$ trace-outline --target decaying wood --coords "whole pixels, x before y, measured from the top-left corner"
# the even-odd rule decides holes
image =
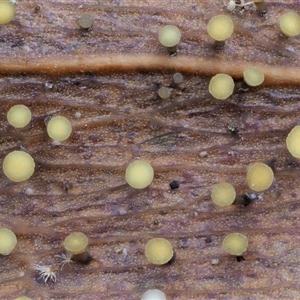
[[[32,178],[22,183],[12,183],[1,173],[1,204],[0,225],[13,229],[18,236],[18,245],[11,255],[0,257],[0,299],[12,299],[25,294],[33,299],[139,299],[148,288],[162,289],[169,299],[299,299],[300,240],[299,161],[290,156],[285,146],[285,138],[292,127],[299,123],[300,99],[298,78],[300,41],[299,37],[288,39],[281,37],[278,26],[279,14],[299,7],[299,1],[268,2],[268,13],[263,16],[258,15],[254,6],[238,7],[230,14],[222,1],[44,1],[40,3],[25,0],[18,3],[14,22],[0,28],[0,43],[1,159],[13,149],[25,149],[35,158],[36,170]],[[271,162],[276,173],[273,186],[245,207],[216,208],[210,200],[210,189],[216,182],[229,181],[235,186],[238,194],[251,193],[245,182],[246,167],[253,161]],[[67,264],[61,269],[59,255],[63,252],[62,241],[72,231],[83,231],[90,239],[89,251],[93,258],[89,265]],[[205,29],[207,21],[218,12],[231,15],[237,29],[222,51],[215,51]],[[139,191],[128,188],[123,175],[127,165],[137,157],[149,161],[155,169],[155,179],[149,188]],[[157,236],[169,238],[177,255],[171,263],[164,266],[153,266],[144,257],[144,246],[149,239]],[[227,101],[215,101],[208,92],[209,76],[221,70],[235,75],[237,89]],[[45,117],[62,114],[71,120],[74,129],[71,138],[61,144],[52,143],[46,134]],[[169,23],[178,25],[184,34],[177,57],[171,59],[157,41],[157,32],[161,26]],[[224,235],[234,231],[242,232],[249,237],[249,248],[242,263],[224,253],[221,246]],[[17,130],[8,125],[5,114],[11,106],[18,103],[28,104],[33,114],[32,124],[25,130]],[[261,87],[245,90],[240,78],[242,67],[251,63],[263,66],[269,83]],[[57,281],[44,283],[32,268],[32,264],[51,265],[56,271]],[[76,21],[84,11],[94,15],[94,27],[88,31],[81,31]],[[157,90],[162,85],[173,87],[171,98],[166,100],[158,99]],[[185,79],[179,86],[172,85],[172,73],[182,71]],[[64,66],[72,60],[82,62],[84,69],[75,64],[65,71]],[[170,190],[169,183],[175,179],[181,184],[177,190]],[[228,131],[228,124],[238,127],[240,136]],[[48,62],[48,68],[41,69],[35,62]],[[271,74],[275,69],[281,78],[278,82]],[[204,62],[195,67],[193,61]],[[96,63],[90,57],[98,57]]]

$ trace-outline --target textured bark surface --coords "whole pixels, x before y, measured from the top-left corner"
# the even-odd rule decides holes
[[[222,1],[45,1],[41,3],[25,0],[18,3],[16,18],[12,23],[0,27],[0,54],[1,58],[0,101],[1,162],[7,153],[15,149],[25,149],[35,158],[36,172],[26,183],[12,183],[1,172],[0,225],[11,228],[17,235],[19,243],[11,255],[0,257],[0,298],[9,300],[25,294],[33,299],[131,299],[139,299],[148,288],[162,289],[169,299],[299,299],[300,233],[299,161],[291,157],[285,146],[285,138],[292,127],[299,123],[300,103],[299,85],[292,76],[299,67],[300,38],[285,39],[280,36],[278,25],[279,14],[300,7],[300,1],[286,1],[268,2],[268,13],[264,16],[258,15],[254,5],[229,13]],[[275,171],[275,181],[271,188],[246,207],[217,208],[210,199],[210,189],[216,183],[226,180],[235,186],[238,194],[251,193],[245,182],[247,166],[254,161],[271,163]],[[193,70],[178,64],[172,70],[171,61],[157,41],[159,27],[169,23],[177,25],[184,32],[177,57],[184,56],[190,65],[196,57],[206,62],[206,69],[201,69],[201,62]],[[89,265],[67,264],[61,269],[61,260],[55,256],[63,253],[62,242],[71,231],[82,231],[90,238],[89,254],[94,258]],[[232,16],[236,30],[222,51],[215,51],[205,29],[208,20],[219,12]],[[124,177],[126,166],[137,157],[149,161],[155,169],[155,179],[147,189],[138,191],[127,186]],[[172,244],[177,255],[172,262],[164,266],[153,266],[144,257],[144,246],[151,237],[166,237]],[[236,78],[236,92],[226,101],[215,101],[208,92],[209,75],[219,72],[223,67]],[[45,118],[60,114],[69,117],[73,126],[73,133],[70,139],[60,144],[52,143],[46,133]],[[235,231],[243,233],[249,237],[249,248],[242,263],[222,251],[221,243],[226,234]],[[268,74],[268,85],[248,90],[242,89],[240,65],[261,64]],[[8,125],[5,113],[16,103],[28,104],[33,114],[31,125],[25,130],[17,130]],[[108,57],[115,54],[112,67],[97,65],[90,71],[74,66],[66,70],[63,66],[73,57],[83,65],[91,65],[90,57]],[[32,264],[51,265],[58,281],[43,283]],[[95,17],[94,27],[85,33],[78,28],[77,20],[86,11]],[[161,100],[156,91],[162,85],[173,87],[171,99]],[[173,71],[184,71],[184,81],[177,87],[172,86]],[[162,62],[164,55],[168,63],[147,68],[147,56]],[[290,68],[284,81],[272,81],[272,74],[284,73],[285,68]],[[130,53],[137,61],[134,68],[124,66],[124,60]],[[229,123],[239,128],[240,136],[235,135],[227,129]],[[171,191],[169,184],[174,179],[180,183],[179,189]],[[48,68],[38,69],[38,62],[48,61]],[[29,69],[33,60],[36,64],[35,70]]]

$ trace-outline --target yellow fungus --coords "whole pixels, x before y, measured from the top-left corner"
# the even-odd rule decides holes
[[[16,300],[33,300],[31,298],[24,296],[22,296],[15,299]]]
[[[84,253],[86,251],[88,244],[88,239],[85,234],[84,234],[80,232],[75,232],[73,233],[72,233],[66,237],[63,243],[64,248],[70,253],[74,255],[76,255]]]
[[[287,148],[291,155],[295,157],[296,158],[300,158],[300,125],[297,125],[290,131],[286,139],[286,144]]]
[[[173,256],[173,249],[171,244],[167,239],[161,238],[153,238],[147,242],[145,249],[145,255],[150,262],[154,264],[159,265],[165,264],[171,260]]]
[[[147,291],[142,295],[142,296],[141,300],[166,300],[166,298],[165,294],[161,291],[157,289],[151,289]]]
[[[225,182],[222,182],[217,184],[213,187],[211,196],[212,200],[216,205],[221,206],[227,206],[231,205],[234,201],[236,197],[236,192],[233,186],[229,183]]]
[[[248,185],[252,190],[257,192],[261,192],[268,189],[272,184],[273,183],[274,175],[273,170],[267,165],[263,163],[257,162],[255,162],[249,166],[246,177],[246,180]]]
[[[66,118],[62,116],[58,116],[51,118],[47,125],[47,132],[50,138],[56,141],[63,141],[67,139],[68,139],[72,132],[72,127],[70,121]]]
[[[173,47],[177,45],[180,41],[181,37],[181,33],[177,26],[171,25],[166,25],[160,29],[158,37],[159,41],[163,46],[168,47]]]
[[[207,26],[207,31],[211,38],[215,40],[216,42],[216,46],[221,47],[223,47],[226,40],[230,38],[234,30],[234,25],[231,18],[229,16],[222,14],[218,15],[217,15],[210,19]]]
[[[300,16],[295,12],[291,12],[293,11],[285,13],[281,16],[279,25],[281,30],[286,36],[291,37],[296,36],[300,34]]]
[[[263,83],[264,81],[264,74],[259,68],[255,67],[249,67],[244,70],[243,75],[244,81],[250,86],[257,86]]]
[[[93,17],[89,14],[83,14],[79,19],[78,21],[81,28],[86,29],[88,29],[92,27],[94,21]]]
[[[148,162],[141,160],[136,160],[129,165],[126,170],[125,175],[126,182],[132,187],[137,189],[141,189],[145,188],[150,185],[153,179],[154,175],[154,171],[152,167]]]
[[[15,15],[15,5],[11,2],[8,0],[1,0],[0,3],[0,25],[3,25],[8,23],[12,21]]]
[[[224,251],[232,255],[239,256],[241,256],[247,250],[248,246],[248,240],[246,236],[240,233],[231,233],[225,237],[222,244]]]
[[[4,159],[3,164],[3,170],[5,175],[12,181],[16,182],[20,182],[24,181],[28,179],[33,175],[35,167],[35,164],[33,158],[27,153],[23,151],[16,151],[18,150],[10,152]]]
[[[160,98],[165,99],[169,98],[171,94],[171,89],[167,87],[163,86],[159,88],[158,93],[160,97]]]
[[[31,119],[31,113],[30,109],[27,106],[19,104],[12,107],[11,107],[7,114],[7,119],[10,125],[14,126],[16,128],[23,128],[28,125]]]
[[[209,91],[211,95],[215,98],[219,100],[224,100],[228,98],[228,97],[232,95],[234,88],[234,82],[231,76],[224,74],[220,73],[222,74],[218,74],[211,78],[209,85]]]
[[[0,228],[0,254],[5,255],[7,255],[11,253],[15,247],[17,243],[17,239],[15,234],[14,233],[14,232],[9,229],[5,228]]]

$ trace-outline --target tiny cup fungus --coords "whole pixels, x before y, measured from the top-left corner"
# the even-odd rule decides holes
[[[3,255],[8,255],[12,252],[15,247],[17,243],[17,239],[15,234],[14,233],[14,232],[9,229],[5,228],[0,228],[0,254]]]
[[[231,18],[226,15],[222,14],[218,15],[217,15],[210,19],[207,26],[207,31],[211,38],[215,40],[215,47],[218,48],[223,48],[225,44],[225,41],[230,38],[234,30],[234,25]]]
[[[166,298],[165,294],[161,291],[157,289],[151,289],[147,291],[142,295],[142,296],[141,300],[166,300]]]
[[[7,0],[1,0],[0,3],[0,25],[3,25],[8,23],[12,21],[15,15],[15,6],[11,1]]]
[[[81,28],[86,30],[90,29],[93,25],[94,21],[93,17],[89,14],[86,13],[82,15],[81,16],[78,21],[79,24]]]
[[[259,68],[255,67],[249,67],[245,69],[243,73],[243,78],[247,85],[250,86],[254,87],[259,85],[263,83],[264,81],[264,74]]]
[[[87,251],[88,243],[88,239],[86,235],[80,232],[73,232],[64,239],[63,245],[66,251],[72,255],[72,260],[75,261],[82,263],[87,263],[89,262],[91,258],[88,252]]]
[[[177,53],[177,46],[181,39],[181,31],[176,26],[172,25],[165,25],[165,26],[161,28],[159,32],[158,37],[160,43],[167,48],[169,54],[172,55],[176,55]]]
[[[126,168],[125,177],[126,182],[132,187],[137,189],[141,189],[145,188],[150,185],[153,179],[154,175],[154,171],[152,167],[148,162],[141,160],[137,160],[133,162]]]
[[[26,296],[22,296],[15,299],[16,300],[32,300],[32,299]]]
[[[299,159],[300,157],[300,125],[297,125],[290,131],[286,139],[286,145],[288,150],[292,156]]]
[[[285,13],[281,16],[279,26],[280,24],[280,28],[283,34],[288,37],[292,37],[296,36],[300,34],[300,16],[295,12],[292,11],[290,12]]]
[[[16,182],[20,182],[24,181],[28,179],[33,175],[35,167],[35,163],[32,157],[27,153],[23,151],[20,151],[16,150],[11,152],[4,158],[3,163],[3,169],[4,173],[11,181]]]
[[[232,255],[237,256],[241,256],[247,250],[248,246],[248,240],[246,236],[240,233],[231,233],[224,238],[222,245],[224,251]]]
[[[175,85],[178,85],[183,82],[183,75],[181,73],[177,72],[173,74],[173,81]]]
[[[167,87],[163,86],[159,88],[158,93],[159,97],[163,99],[168,99],[171,95],[171,91],[173,90]]]
[[[31,113],[30,109],[27,106],[19,104],[18,105],[14,105],[14,106],[10,108],[7,114],[7,119],[10,125],[11,125],[16,128],[23,128],[28,125],[31,119]]]
[[[152,263],[157,265],[161,265],[165,264],[171,260],[174,254],[173,249],[171,244],[167,239],[161,238],[153,238],[147,242],[145,249],[145,256],[147,257],[148,261]]]
[[[47,125],[47,132],[50,138],[56,141],[63,141],[67,139],[68,139],[72,132],[72,127],[70,121],[66,118],[62,116],[56,116],[52,118],[51,118]]]
[[[221,206],[227,206],[231,205],[234,201],[236,197],[236,192],[234,187],[229,183],[225,182],[222,182],[217,184],[213,187],[211,196],[212,200],[216,205]]]
[[[228,97],[232,95],[234,88],[234,82],[231,76],[229,75],[220,73],[211,78],[209,85],[209,91],[211,95],[215,98],[219,100],[224,100],[228,98]]]
[[[273,170],[267,165],[263,163],[257,162],[255,162],[249,166],[247,173],[246,178],[247,183],[250,189],[257,192],[261,192],[268,189],[272,184],[273,183],[274,175]]]

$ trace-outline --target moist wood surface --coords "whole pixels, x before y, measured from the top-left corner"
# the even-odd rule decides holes
[[[163,290],[169,299],[248,299],[297,299],[299,295],[300,219],[299,161],[291,157],[285,146],[285,138],[292,127],[299,123],[300,101],[299,88],[289,72],[284,84],[271,84],[244,90],[240,73],[234,71],[235,61],[263,65],[265,69],[283,72],[285,68],[299,69],[300,38],[285,39],[280,36],[278,21],[283,12],[299,8],[299,1],[268,2],[268,13],[264,16],[258,15],[254,5],[229,13],[222,1],[50,1],[36,2],[25,0],[18,3],[15,21],[0,27],[0,64],[8,69],[0,78],[0,159],[12,150],[25,148],[36,161],[36,172],[27,182],[13,183],[0,173],[0,225],[12,229],[18,237],[18,245],[10,256],[0,256],[0,298],[9,300],[25,294],[33,299],[77,299],[83,300],[106,299],[138,300],[147,289],[156,288]],[[275,172],[275,180],[271,188],[246,207],[217,208],[210,199],[211,186],[221,181],[227,181],[234,185],[238,194],[251,193],[245,182],[247,166],[255,160],[271,164]],[[157,43],[157,31],[165,24],[175,24],[182,30],[183,37],[178,54],[192,60],[198,57],[212,63],[209,72],[185,70],[183,83],[176,87],[172,86],[172,71],[162,63],[160,68],[146,68],[143,59],[148,56],[169,59],[165,50]],[[63,253],[62,241],[72,231],[81,231],[90,238],[89,252],[93,259],[89,265],[67,264],[61,269],[61,260],[55,256]],[[113,68],[98,66],[91,72],[74,67],[67,72],[47,70],[26,71],[27,62],[46,60],[58,68],[69,58],[89,61],[90,56],[104,57],[117,54]],[[217,13],[226,13],[232,17],[236,27],[235,32],[222,51],[215,51],[205,29],[208,20]],[[132,190],[124,180],[126,165],[139,158],[149,161],[155,170],[155,180],[145,190]],[[237,88],[227,101],[215,101],[208,92],[209,75],[222,67],[233,72]],[[145,258],[144,246],[152,237],[166,237],[172,244],[176,255],[172,262],[164,266],[151,265]],[[56,145],[47,137],[45,118],[59,114],[69,118],[73,126],[73,135],[65,142]],[[223,252],[221,245],[226,234],[238,231],[249,238],[249,247],[242,263]],[[33,117],[30,127],[25,130],[16,130],[6,122],[8,108],[17,103],[25,104],[31,109]],[[56,272],[57,281],[44,283],[32,268],[32,264],[51,265]],[[94,16],[94,27],[88,31],[79,30],[78,19],[84,12]],[[122,56],[131,54],[140,60],[142,68],[126,69],[122,64]],[[173,87],[170,99],[161,100],[156,93],[161,85]],[[169,182],[176,180],[181,184],[178,189],[170,190]],[[235,135],[227,129],[229,124],[238,128],[240,135]],[[178,65],[178,72],[185,69]]]

